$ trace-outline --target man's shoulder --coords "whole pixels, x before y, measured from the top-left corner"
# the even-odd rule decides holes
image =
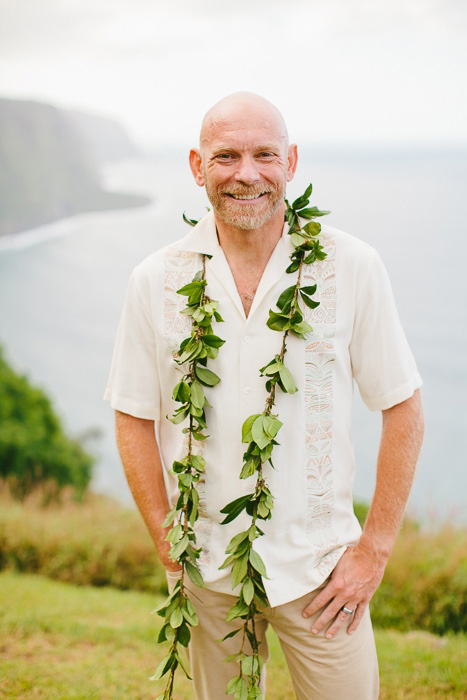
[[[355,235],[334,227],[324,223],[322,225],[320,238],[321,236],[324,241],[332,242],[341,249],[348,253],[352,253],[356,256],[359,256],[364,258],[374,256],[376,249]]]
[[[345,263],[341,268],[350,271],[353,267],[362,272],[371,265],[377,253],[375,248],[356,236],[326,224],[322,224],[320,239],[328,255],[332,250],[334,257]]]

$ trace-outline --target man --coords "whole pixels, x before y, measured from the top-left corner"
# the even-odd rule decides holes
[[[266,627],[271,623],[279,636],[299,699],[365,700],[378,697],[378,669],[368,604],[380,582],[402,519],[422,439],[423,423],[419,392],[421,380],[399,322],[388,278],[376,251],[356,238],[323,224],[320,239],[328,257],[303,268],[302,284],[317,284],[317,309],[304,309],[305,319],[314,327],[307,340],[288,335],[286,361],[299,390],[293,395],[277,393],[274,411],[283,423],[274,455],[275,470],[265,466],[265,477],[275,500],[271,519],[261,524],[265,535],[254,542],[269,574],[264,583],[270,605],[256,622],[261,652],[267,658]],[[296,281],[296,274],[285,274],[292,247],[284,221],[286,183],[293,178],[297,163],[297,146],[289,145],[285,122],[275,107],[259,96],[241,92],[223,99],[208,112],[202,124],[200,148],[190,151],[190,165],[197,184],[205,188],[213,209],[182,239],[154,253],[133,271],[118,334],[106,397],[116,410],[118,446],[128,481],[173,587],[181,568],[169,558],[164,517],[177,498],[174,477],[169,471],[173,461],[186,453],[181,425],[174,425],[165,417],[173,413],[172,391],[180,376],[173,354],[190,331],[190,318],[180,314],[186,300],[175,292],[202,268],[202,254],[206,255],[207,294],[218,301],[223,321],[214,329],[226,342],[209,366],[222,380],[208,392],[208,439],[197,447],[206,459],[205,479],[199,483],[200,515],[195,527],[202,554],[199,562],[206,588],[191,591],[200,622],[193,630],[189,651],[196,698],[214,700],[224,697],[227,683],[237,673],[236,664],[221,661],[239,649],[238,638],[217,641],[239,625],[238,620],[228,623],[224,619],[234,600],[228,571],[219,570],[230,538],[250,525],[245,511],[231,523],[221,525],[223,506],[250,490],[249,484],[239,479],[242,462],[241,426],[247,415],[262,412],[266,393],[259,371],[280,350],[281,334],[267,327],[268,309],[274,309],[279,294]],[[352,488],[355,468],[351,439],[351,407],[353,378],[370,410],[382,410],[383,424],[375,493],[363,533],[352,511]]]

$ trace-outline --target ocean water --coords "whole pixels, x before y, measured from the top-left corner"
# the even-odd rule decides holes
[[[467,480],[467,275],[465,271],[467,254],[467,155],[463,150],[355,150],[304,151],[294,180],[289,187],[290,198],[299,194],[311,180],[314,184],[313,203],[332,211],[326,222],[363,239],[379,250],[391,277],[400,316],[424,381],[423,394],[426,422],[425,440],[409,504],[409,512],[425,523],[449,520],[465,521]],[[130,270],[149,253],[186,233],[182,212],[199,219],[209,202],[192,180],[184,153],[164,151],[142,160],[125,161],[108,167],[104,175],[108,188],[151,194],[154,203],[144,208],[81,215],[0,240],[0,341],[13,365],[47,390],[71,434],[84,437],[98,458],[92,487],[132,502],[114,443],[112,410],[101,400],[108,374],[115,332]],[[374,490],[381,415],[367,411],[356,391],[353,428],[357,467],[354,495],[369,501]]]

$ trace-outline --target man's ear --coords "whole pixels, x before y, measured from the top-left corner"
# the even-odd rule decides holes
[[[295,174],[296,169],[298,160],[297,144],[291,144],[288,149],[288,161],[287,180],[288,182],[292,180]]]
[[[199,186],[204,186],[205,182],[202,170],[202,158],[199,149],[190,149],[189,159],[190,167],[196,182]]]

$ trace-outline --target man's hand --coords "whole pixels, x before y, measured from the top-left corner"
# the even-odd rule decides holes
[[[348,623],[352,616],[342,611],[343,605],[350,610],[355,611],[351,623],[346,630],[350,635],[358,626],[365,610],[369,602],[380,583],[383,576],[385,565],[377,562],[373,554],[356,545],[347,549],[338,562],[327,585],[303,611],[304,617],[309,617],[322,608],[325,608],[314,624],[312,630],[313,634],[317,634],[322,628],[332,620],[334,621],[326,633],[326,638],[332,638],[339,628]]]

